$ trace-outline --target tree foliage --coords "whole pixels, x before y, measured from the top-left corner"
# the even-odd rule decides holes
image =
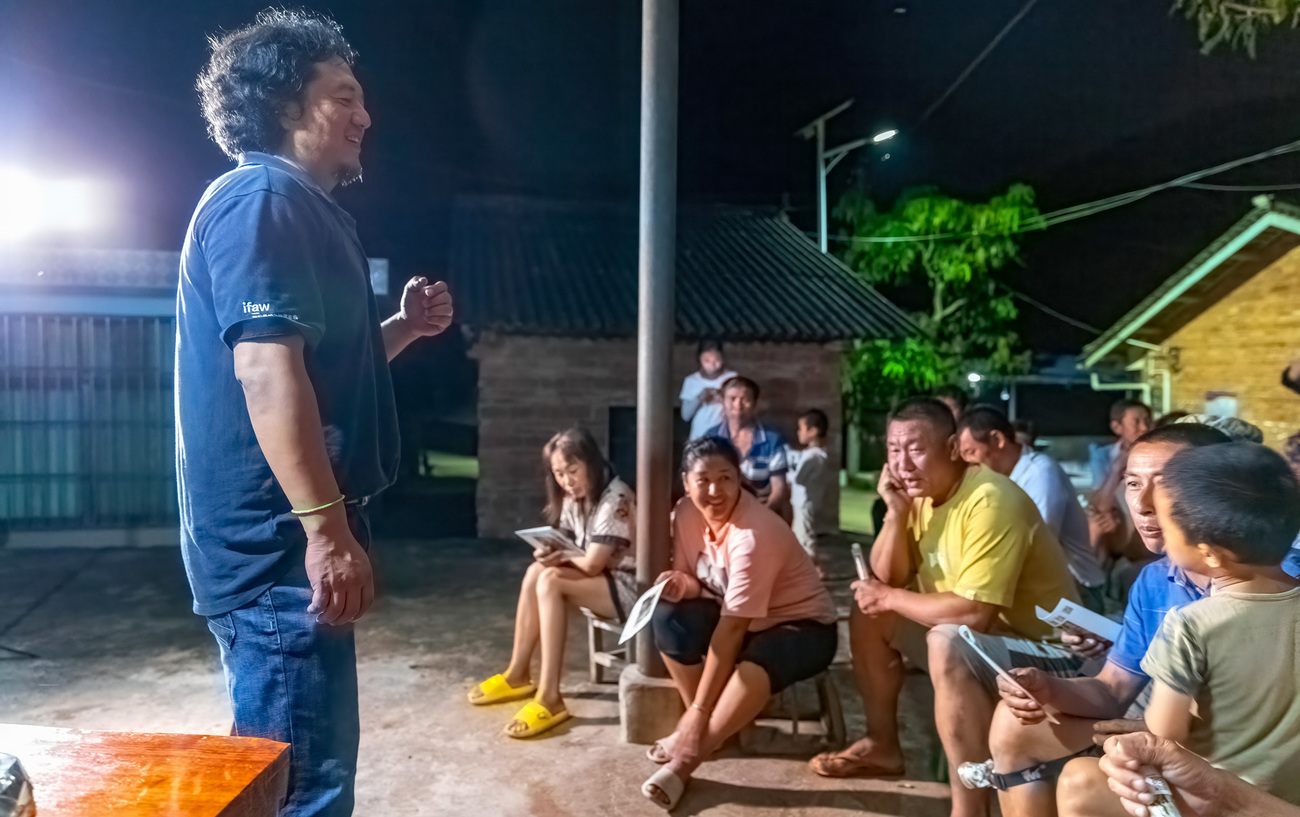
[[[1026,371],[1029,358],[1012,327],[1018,311],[1011,296],[997,284],[996,272],[1019,257],[1018,233],[1034,227],[1040,211],[1034,206],[1034,191],[1027,185],[1017,184],[985,203],[969,203],[947,196],[930,187],[906,190],[888,211],[881,211],[862,191],[849,191],[835,208],[835,216],[848,227],[851,238],[843,259],[871,285],[903,296],[923,294],[925,307],[912,314],[920,330],[916,336],[896,341],[869,340],[855,344],[846,367],[846,390],[852,412],[885,405],[900,396],[930,390],[973,371],[986,375],[1008,375]]]
[[[1181,12],[1186,19],[1195,20],[1204,55],[1221,45],[1242,49],[1254,58],[1260,33],[1288,23],[1294,29],[1300,22],[1300,0],[1174,0],[1172,12]]]

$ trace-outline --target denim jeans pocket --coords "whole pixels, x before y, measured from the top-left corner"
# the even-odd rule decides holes
[[[233,616],[229,613],[208,617],[207,624],[209,629],[217,639],[224,649],[229,650],[235,638],[235,630],[233,622]]]

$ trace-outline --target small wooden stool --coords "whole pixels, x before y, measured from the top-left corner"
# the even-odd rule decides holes
[[[842,707],[838,692],[827,670],[816,676],[797,683],[779,693],[779,706],[782,718],[788,715],[791,725],[791,733],[797,736],[800,732],[800,721],[809,719],[804,715],[814,715],[822,724],[826,741],[830,749],[838,749],[845,745],[847,736]],[[817,701],[817,712],[800,712],[796,690],[800,684],[812,682],[815,686]]]
[[[617,683],[617,678],[607,682],[605,674],[608,669],[619,672],[627,665],[629,658],[629,648],[633,642],[621,645],[617,645],[617,640],[621,635],[623,628],[617,621],[600,617],[584,606],[581,610],[586,619],[589,647],[589,666],[590,680],[594,683]],[[606,639],[612,637],[613,641],[612,646],[607,646]]]

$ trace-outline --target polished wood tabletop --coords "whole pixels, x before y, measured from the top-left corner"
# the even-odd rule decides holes
[[[37,817],[250,817],[274,817],[288,784],[289,745],[262,739],[202,735],[92,731],[0,724],[0,751],[18,757],[32,783]]]

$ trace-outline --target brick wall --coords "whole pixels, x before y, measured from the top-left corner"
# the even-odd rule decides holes
[[[1300,398],[1280,385],[1281,370],[1300,353],[1300,249],[1295,249],[1249,280],[1172,336],[1165,345],[1179,348],[1179,371],[1172,376],[1172,408],[1198,413],[1205,411],[1206,392],[1235,392],[1238,402],[1238,416],[1262,428],[1266,444],[1278,448],[1286,437],[1300,429]]]
[[[592,340],[504,336],[486,332],[471,349],[471,356],[478,362],[479,478],[477,492],[478,534],[485,537],[509,537],[514,530],[538,524],[544,497],[540,456],[541,448],[555,432],[575,423],[588,427],[608,454],[608,408],[636,405],[636,348],[633,340]],[[727,344],[726,355],[729,367],[758,381],[762,390],[760,416],[786,434],[792,444],[797,415],[810,406],[824,409],[832,421],[828,449],[834,457],[840,449],[841,420],[839,368],[841,355],[838,345],[796,344]],[[684,377],[698,368],[694,344],[676,344],[673,359],[673,398]]]

